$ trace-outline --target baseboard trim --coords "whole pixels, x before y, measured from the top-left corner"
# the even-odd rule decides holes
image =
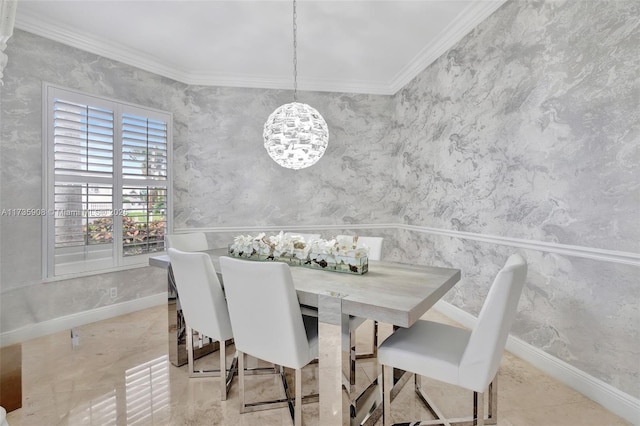
[[[508,351],[549,375],[603,406],[608,410],[634,424],[640,424],[640,399],[627,394],[604,382],[533,346],[514,336],[509,336],[506,347]],[[473,328],[476,323],[477,318],[461,309],[441,300],[434,307],[437,311],[468,328]]]
[[[73,314],[25,326],[8,332],[0,333],[0,347],[6,346],[69,329],[86,324],[111,318],[167,303],[167,293],[163,292],[158,294],[94,309]]]

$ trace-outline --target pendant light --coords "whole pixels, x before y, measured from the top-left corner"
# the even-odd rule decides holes
[[[297,102],[297,47],[296,0],[293,0],[293,59],[294,81],[294,102],[280,106],[270,115],[265,123],[263,135],[265,148],[272,159],[283,167],[293,169],[300,169],[308,167],[316,163],[323,155],[328,144],[328,128],[326,122],[317,110],[306,104]]]

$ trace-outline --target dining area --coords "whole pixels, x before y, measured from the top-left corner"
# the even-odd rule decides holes
[[[311,402],[318,404],[318,419],[320,425],[358,425],[391,424],[391,403],[413,374],[416,390],[438,420],[442,414],[420,387],[418,370],[447,382],[474,390],[473,415],[460,415],[454,420],[442,419],[453,424],[497,424],[497,370],[526,276],[526,262],[518,255],[511,257],[494,285],[491,298],[496,300],[487,304],[484,322],[474,334],[460,328],[419,319],[460,280],[461,271],[457,269],[406,264],[381,260],[383,238],[340,235],[326,242],[317,235],[282,233],[275,235],[239,236],[225,248],[210,249],[203,233],[167,235],[168,254],[150,257],[150,265],[167,269],[169,303],[177,305],[170,311],[169,345],[186,352],[191,378],[218,376],[222,401],[226,398],[237,374],[241,413],[287,406],[294,426],[304,424],[301,405]],[[313,256],[316,267],[304,267],[310,257],[273,250],[287,244],[305,252],[304,247],[324,246],[322,261],[330,257],[326,246],[365,258],[366,270],[333,271]],[[245,402],[245,375],[264,374],[281,374],[285,398],[264,402]],[[356,332],[364,320],[374,323],[371,351],[361,357],[373,361],[376,375],[363,389],[356,392]],[[196,345],[202,351],[204,339],[210,347],[201,357],[219,351],[219,367],[216,372],[194,371]],[[317,369],[317,393],[303,396],[302,368],[310,364]],[[245,354],[272,363],[273,367],[246,369]],[[466,364],[474,366],[467,374],[484,377],[472,385],[460,378],[459,370],[470,369]],[[384,324],[393,332],[385,342],[378,341],[378,324]],[[294,385],[289,384],[283,366],[294,371]],[[227,368],[227,343],[236,353]],[[473,361],[462,361],[466,345],[477,346],[466,353]],[[356,264],[355,259],[346,258],[341,263]],[[248,259],[264,251],[263,259]],[[385,367],[378,367],[379,358],[385,361]],[[177,356],[171,362],[176,366],[180,365]],[[439,371],[449,366],[450,372]]]
[[[384,425],[414,422],[558,426],[640,424],[640,320],[638,189],[638,80],[640,35],[637,0],[592,2],[518,1],[371,1],[39,2],[2,0],[0,32],[0,201],[0,402],[10,426],[71,425]]]

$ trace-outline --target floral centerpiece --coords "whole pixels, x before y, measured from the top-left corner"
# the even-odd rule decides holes
[[[254,237],[247,235],[235,236],[233,244],[229,245],[229,255],[252,260],[271,261],[281,261],[293,266],[301,266],[348,273],[363,274],[368,271],[368,247],[357,243],[357,236],[326,240],[320,239],[309,241],[305,241],[301,235],[286,235],[282,232],[276,235],[267,236],[264,232]]]

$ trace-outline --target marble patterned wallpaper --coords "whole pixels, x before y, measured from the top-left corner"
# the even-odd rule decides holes
[[[54,42],[16,29],[5,51],[12,57],[5,71],[4,86],[0,87],[0,208],[42,208],[42,83],[47,82],[86,92],[174,112],[174,133],[178,138],[186,128],[184,110],[172,107],[182,102],[185,85]],[[166,291],[166,280],[163,270],[148,267],[120,272],[46,283],[42,283],[41,232],[40,217],[2,216],[0,220],[0,333],[77,313],[159,294]],[[110,297],[108,289],[117,287],[117,298]]]
[[[397,94],[397,133],[403,145],[400,175],[407,190],[422,201],[409,203],[403,214],[407,223],[430,222],[431,226],[613,250],[638,252],[640,235],[637,219],[640,183],[638,178],[640,123],[640,26],[638,1],[597,1],[521,1],[509,2]]]
[[[397,177],[405,195],[400,221],[406,224],[588,248],[638,253],[640,244],[640,3],[636,1],[513,1],[506,4],[397,93],[393,135],[401,146]],[[640,397],[640,295],[638,261],[635,266],[501,246],[448,237],[409,233],[399,237],[403,246],[394,248],[396,258],[428,259],[433,262],[462,268],[464,280],[447,295],[446,301],[476,316],[496,270],[511,252],[522,252],[529,261],[528,281],[513,334],[527,342],[636,397]]]
[[[267,155],[262,142],[263,124],[277,106],[293,101],[291,91],[282,91],[229,88],[191,87],[186,91],[187,103],[192,112],[187,139],[175,141],[174,171],[175,228],[263,226],[282,226],[289,225],[308,226],[391,221],[401,195],[395,184],[394,146],[386,143],[389,138],[392,97],[384,96],[304,92],[299,94],[299,101],[310,104],[319,111],[330,125],[330,144],[322,159],[316,165],[297,171],[281,168]]]
[[[207,236],[213,245],[225,244],[236,231],[223,232],[225,228],[306,226],[325,235],[353,231],[385,237],[384,258],[427,264],[450,265],[463,269],[463,280],[447,296],[447,301],[476,316],[493,277],[510,252],[519,251],[530,261],[528,281],[513,332],[519,338],[633,396],[639,398],[640,294],[637,266],[593,260],[427,233],[427,227],[638,254],[639,136],[640,32],[636,0],[603,2],[515,1],[506,4],[394,96],[301,92],[298,97],[323,113],[331,132],[328,152],[318,164],[299,172],[279,168],[265,153],[261,137],[263,121],[278,105],[291,101],[291,91],[189,86],[17,30],[9,42],[5,86],[0,89],[1,207],[39,207],[41,200],[41,85],[43,81],[170,111],[174,113],[174,224],[177,229],[220,228]],[[2,331],[111,303],[104,298],[104,288],[117,281],[127,288],[118,302],[164,291],[163,275],[155,269],[152,283],[145,277],[151,269],[40,285],[40,229],[38,224],[4,218],[0,218]],[[402,229],[384,224],[411,224],[417,229]],[[78,291],[72,300],[63,296]]]

